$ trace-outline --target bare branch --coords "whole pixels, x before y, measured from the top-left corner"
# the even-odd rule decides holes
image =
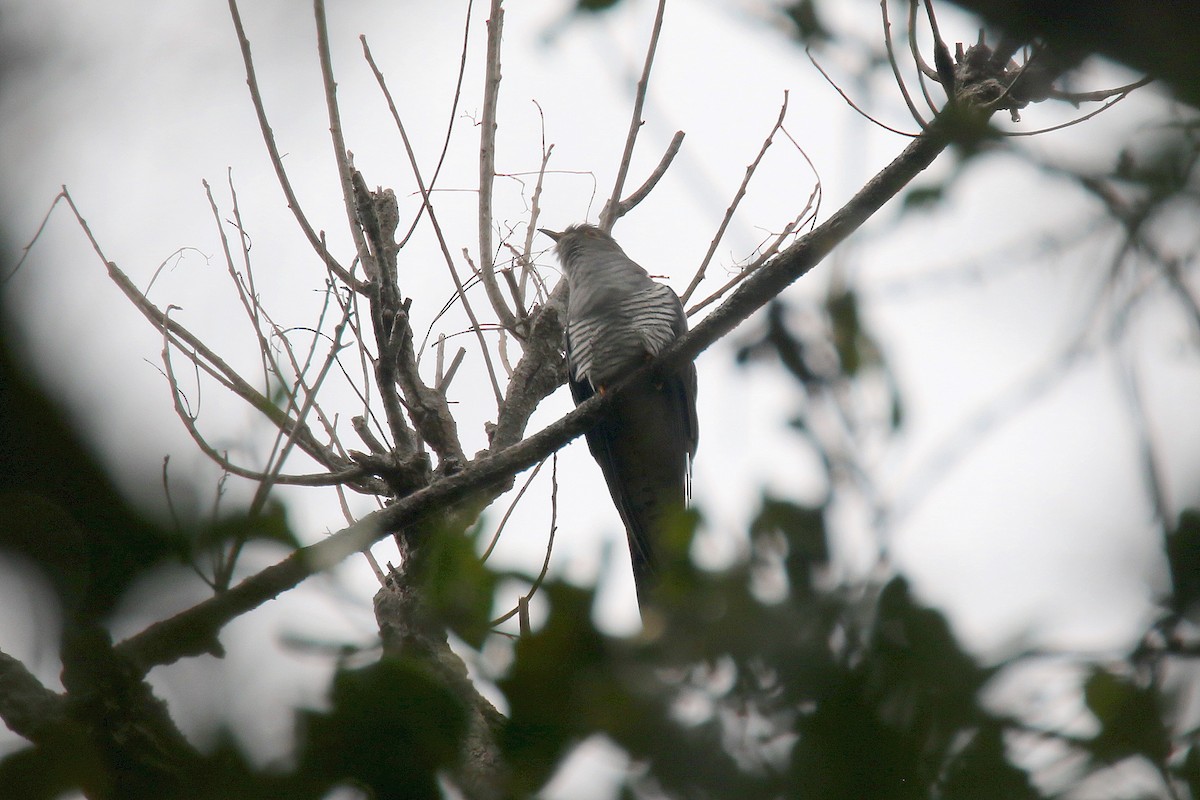
[[[618,205],[615,218],[622,217],[644,200],[662,178],[677,154],[685,136],[684,131],[677,131],[673,137],[656,168],[641,186]]]
[[[438,380],[436,387],[437,391],[444,394],[448,388],[463,360],[465,356],[466,352],[465,348],[460,347],[452,359],[450,364],[443,377]]]
[[[40,238],[60,200],[65,199],[66,193],[65,186],[61,191],[55,196],[43,217],[38,227],[28,243],[23,247],[21,256],[10,272],[0,280],[0,288],[4,287],[8,282],[14,278],[21,268],[32,249]]]
[[[666,349],[662,355],[634,372],[603,395],[597,394],[564,417],[522,441],[474,460],[459,472],[443,476],[430,485],[397,499],[393,504],[245,579],[240,584],[175,616],[155,624],[119,645],[118,649],[143,671],[184,657],[209,651],[219,630],[232,619],[398,530],[414,531],[423,522],[465,505],[464,514],[504,492],[516,473],[529,468],[592,426],[623,391],[659,370],[671,370],[691,360],[815,266],[937,157],[950,141],[936,122],[824,223],[810,232],[749,278],[714,312]]]
[[[537,463],[502,516],[492,537],[480,558],[483,563],[487,561],[494,549],[513,512],[544,465],[547,461],[543,459]]]
[[[517,331],[517,321],[504,299],[495,276],[492,237],[492,195],[495,173],[495,151],[498,97],[501,78],[501,48],[504,12],[501,0],[492,0],[487,23],[488,32],[484,91],[480,135],[479,187],[478,199],[479,271],[487,295],[501,325],[511,331]],[[497,400],[503,400],[497,385]]]
[[[1134,89],[1139,88],[1149,82],[1152,78],[1147,78],[1122,88],[1122,92],[1110,99],[1101,107],[1066,123],[1031,131],[1004,131],[1005,136],[1033,136],[1063,129],[1089,120],[1107,110],[1117,103],[1125,99]]]
[[[1047,92],[1048,98],[1064,101],[1077,105],[1083,102],[1098,102],[1119,95],[1125,95],[1152,82],[1155,78],[1148,76],[1134,82],[1121,86],[1108,89],[1086,92],[1067,92],[1050,87]]]
[[[55,733],[66,720],[66,699],[48,689],[17,659],[0,650],[0,717],[11,731],[36,744],[51,743]]]
[[[455,264],[433,206],[429,192],[423,181],[419,165],[405,127],[392,98],[384,77],[374,61],[365,37],[360,37],[364,50],[364,54],[384,95],[405,147],[412,170],[444,258],[459,298],[475,332],[487,370],[489,374],[498,405],[502,402],[503,398],[492,362],[490,353],[482,332],[482,327],[471,305]]]
[[[788,108],[788,93],[785,89],[784,97],[777,119],[765,139],[756,157],[746,169],[743,179],[727,209],[723,218],[698,269],[681,297],[681,302],[687,303],[696,289],[703,280],[707,269],[736,211],[747,191],[749,183],[762,160],[773,142],[774,135],[782,126]]]
[[[436,184],[448,151],[454,126],[458,116],[458,106],[461,99],[463,83],[465,76],[470,37],[473,0],[468,0],[465,14],[463,36],[459,68],[454,94],[441,151],[428,187],[431,193]],[[423,203],[407,231],[398,244],[398,248],[403,248],[413,234],[426,207]]]
[[[891,25],[887,6],[888,0],[880,0],[880,5],[883,23],[884,39],[888,60],[892,70],[895,81],[913,118],[922,129],[928,124],[917,108],[907,88],[895,55],[891,31]]]
[[[350,160],[343,135],[336,95],[337,89],[332,67],[324,0],[314,0],[313,6],[316,26],[318,51],[331,136],[351,238],[368,278],[377,281],[385,279],[379,274],[385,267],[374,259],[367,246],[359,219]]]
[[[622,157],[612,192],[601,213],[599,228],[610,233],[620,215],[620,199],[630,166],[633,152],[639,130],[643,123],[642,114],[649,83],[649,78],[663,22],[666,0],[658,0],[656,14],[641,76],[636,87],[635,99],[629,128]]]
[[[229,6],[243,58],[251,97],[268,152],[269,157],[288,203],[301,229],[313,248],[340,280],[356,290],[361,290],[361,283],[327,253],[321,238],[313,228],[303,212],[291,186],[266,115],[253,64],[250,45],[240,18],[236,0],[229,0]]]
[[[540,200],[543,189],[545,175],[549,160],[554,148],[553,144],[547,145],[545,139],[545,120],[543,110],[535,99],[533,102],[538,111],[540,127],[542,157],[529,207],[530,216],[526,231],[526,236],[519,260],[522,268],[520,286],[522,299],[532,265],[533,240],[537,230],[540,213]]]
[[[810,50],[806,48],[806,53],[814,66],[831,86],[846,102],[853,109],[866,119],[882,129],[905,137],[914,138],[920,135],[919,133],[909,133],[892,127],[874,118],[862,109],[837,85],[816,60]]]
[[[528,603],[541,586],[547,574],[557,529],[558,490],[557,473],[557,452],[552,457],[551,498],[551,524],[543,564],[538,575],[533,582],[528,590],[519,600],[517,606],[505,614],[491,621],[490,626],[495,627],[506,621],[516,614],[520,614],[522,635],[526,635],[529,631],[528,616]],[[538,464],[539,471],[545,461]]]
[[[909,0],[908,29],[908,37],[909,49],[917,69],[918,84],[928,107],[935,115],[938,110],[938,105],[931,96],[925,78],[940,80],[936,70],[925,61],[919,47],[916,31],[916,19],[919,0]]]

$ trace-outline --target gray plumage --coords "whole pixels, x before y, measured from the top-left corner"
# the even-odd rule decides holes
[[[606,416],[586,436],[591,453],[599,465],[626,529],[640,604],[646,602],[657,561],[657,542],[664,530],[687,506],[691,460],[698,444],[695,365],[689,362],[685,367],[632,386],[617,399]],[[593,225],[576,225],[560,233],[541,229],[557,242],[556,251],[568,282],[567,333],[566,347],[570,387],[576,406],[638,368],[688,329],[682,304],[672,289],[651,279],[645,270],[628,258],[613,238]]]

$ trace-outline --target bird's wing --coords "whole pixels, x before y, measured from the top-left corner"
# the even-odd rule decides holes
[[[639,598],[644,601],[657,563],[654,541],[686,506],[690,480],[690,459],[695,453],[698,437],[696,410],[696,372],[693,363],[666,376],[653,376],[639,385],[632,386],[617,399],[608,413],[586,435],[589,449],[600,466],[611,495],[626,528]],[[569,385],[576,405],[594,395],[596,388],[572,368],[572,343],[568,334]],[[670,295],[669,333],[667,343],[686,328],[686,319],[677,297],[668,287],[662,287]],[[647,356],[656,355],[666,344],[647,346]]]

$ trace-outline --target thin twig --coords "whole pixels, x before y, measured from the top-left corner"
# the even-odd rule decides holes
[[[814,194],[810,194],[809,201],[801,215],[787,224],[781,232],[774,237],[770,245],[762,251],[757,258],[730,278],[726,283],[707,297],[687,309],[686,315],[690,317],[718,300],[744,280],[777,253],[782,245],[798,228],[803,217],[808,215]]]
[[[1131,89],[1112,98],[1100,108],[1068,122],[1053,126],[1032,131],[1001,131],[1004,136],[1033,136],[1059,130],[1082,123],[1106,111],[1114,105],[1129,96]],[[1146,79],[1130,85],[1136,88],[1146,84],[1150,79]]]
[[[558,493],[557,470],[557,451],[552,456],[551,493],[551,514],[550,529],[543,563],[538,575],[528,590],[518,601],[517,606],[489,623],[489,627],[496,627],[514,616],[519,615],[522,635],[528,635],[528,603],[541,586],[547,574],[557,530],[557,509]],[[544,460],[537,465],[539,470],[545,462]],[[527,481],[521,492],[529,485]]]
[[[252,287],[248,292],[241,282],[234,265],[232,253],[212,190],[207,180],[201,180],[203,185],[220,239],[228,273],[252,327],[259,351],[264,389],[269,391],[272,374],[281,378],[279,367],[271,357],[270,348],[262,332],[257,297]],[[245,238],[242,234],[243,245],[242,249],[244,265],[249,273],[250,262],[248,249],[245,245]],[[242,235],[240,215],[235,196],[234,208],[237,230]],[[229,169],[229,188],[233,192],[232,170]]]
[[[655,169],[641,186],[618,204],[615,216],[618,219],[626,214],[644,200],[662,178],[678,153],[685,136],[683,131],[677,130]]]
[[[351,238],[355,245],[356,252],[369,278],[373,280],[383,280],[381,275],[373,274],[376,270],[383,271],[386,267],[372,258],[359,220],[351,166],[343,134],[336,94],[337,88],[333,73],[324,0],[314,0],[313,6],[317,33],[317,44],[331,137]]]
[[[888,0],[880,0],[880,7],[882,16],[885,46],[889,63],[892,69],[895,81],[913,118],[923,130],[929,124],[920,113],[907,88],[895,55],[891,31],[891,25],[887,6]]]
[[[540,202],[547,166],[554,148],[554,144],[547,145],[545,137],[545,119],[543,110],[537,100],[532,100],[538,111],[542,157],[529,207],[530,217],[523,248],[518,257],[521,269],[518,295],[523,299],[528,282],[528,278],[533,269],[532,253],[534,237],[537,231],[540,214]],[[523,301],[517,304],[523,307]]]
[[[513,512],[546,462],[545,458],[534,467],[524,482],[516,495],[509,505],[502,517],[489,543],[484,552],[480,557],[481,561],[486,562],[494,549]]]
[[[704,257],[695,274],[680,298],[682,303],[686,304],[705,276],[708,267],[740,203],[745,196],[750,182],[757,169],[773,142],[774,135],[781,129],[788,107],[788,91],[785,90],[782,104],[776,120],[763,142],[758,153],[751,164],[747,166],[744,177],[727,209]]]
[[[1115,88],[1085,92],[1067,92],[1050,87],[1047,91],[1048,98],[1064,101],[1077,105],[1083,102],[1098,102],[1117,95],[1125,95],[1134,90],[1150,83],[1155,79],[1151,75],[1128,84]]]
[[[291,430],[295,423],[288,415],[255,389],[221,358],[193,334],[149,301],[146,297],[114,262],[108,261],[85,220],[64,185],[62,194],[97,255],[105,265],[112,280],[143,315],[160,330],[168,330],[172,337],[188,345],[199,359],[198,365],[267,418],[274,426]],[[332,471],[338,471],[348,466],[313,437],[306,427],[298,425],[301,447],[309,455]]]
[[[458,116],[457,111],[461,98],[469,48],[473,0],[468,0],[464,23],[463,40],[460,56],[459,69],[445,135],[439,157],[429,183],[429,190],[432,192],[437,182],[449,148],[454,126]],[[401,250],[413,234],[426,207],[422,204],[407,231],[396,246]]]
[[[884,130],[909,138],[917,138],[921,133],[909,133],[892,127],[876,119],[858,106],[832,79],[815,59],[810,50],[806,48],[806,52],[811,62],[824,78],[853,109],[866,119]]]
[[[658,0],[656,14],[640,79],[637,83],[634,104],[623,153],[612,192],[601,213],[599,228],[610,233],[619,215],[620,200],[631,163],[633,152],[639,131],[643,123],[642,113],[648,88],[651,69],[655,55],[664,17],[666,0]]]
[[[935,114],[940,110],[930,94],[926,80],[926,76],[938,80],[938,74],[924,59],[917,40],[916,29],[916,19],[918,7],[920,0],[909,0],[909,12],[907,21],[909,49],[917,69],[918,84],[924,99],[931,112]]]
[[[66,198],[66,189],[64,188],[55,196],[35,232],[28,243],[23,247],[21,256],[13,268],[0,282],[0,288],[8,284],[16,275],[21,268],[35,244],[39,240],[60,200]]]
[[[360,37],[366,59],[374,74],[388,105],[405,147],[413,174],[418,186],[446,264],[448,268],[458,296],[461,300],[465,311],[476,333],[477,338],[498,406],[503,403],[503,397],[492,361],[490,353],[482,333],[482,328],[469,301],[433,206],[429,192],[423,180],[418,162],[405,127],[396,107],[383,75],[375,63],[365,37]]]
[[[478,199],[479,271],[487,296],[502,326],[511,331],[517,331],[517,320],[505,301],[496,279],[492,238],[492,197],[495,174],[495,152],[498,99],[501,76],[501,48],[504,12],[501,0],[491,0],[489,15],[482,117],[479,124],[480,132],[479,186]],[[497,383],[498,402],[502,402]]]
[[[322,239],[312,227],[302,210],[291,185],[266,115],[253,64],[250,45],[241,20],[236,0],[228,0],[230,10],[242,54],[247,77],[247,82],[269,157],[288,203],[302,231],[318,255],[325,259],[327,265],[343,283],[358,291],[362,289],[362,284],[324,250]]]

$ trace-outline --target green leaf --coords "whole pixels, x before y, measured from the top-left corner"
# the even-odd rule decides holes
[[[782,534],[787,542],[786,568],[791,587],[806,592],[811,590],[811,571],[814,566],[825,564],[829,557],[827,535],[823,508],[805,506],[767,496],[764,500],[760,512],[751,524],[751,537],[755,538],[777,532]]]
[[[266,541],[281,544],[290,549],[297,549],[301,545],[288,525],[286,509],[283,504],[277,501],[270,501],[259,513],[252,516],[241,513],[224,518],[201,530],[195,540],[195,548],[202,551],[233,542]]]
[[[1153,687],[1142,688],[1130,680],[1113,674],[1097,667],[1085,683],[1084,690],[1085,702],[1100,724],[1100,731],[1090,740],[1089,748],[1096,759],[1107,764],[1135,755],[1143,756],[1156,764],[1162,764],[1171,750],[1170,738],[1161,716],[1161,697]]]
[[[498,576],[486,568],[477,553],[476,538],[484,530],[482,522],[466,535],[450,530],[438,531],[431,538],[422,556],[423,584],[431,610],[452,630],[473,647],[479,648],[490,629],[490,618]]]
[[[568,748],[596,729],[600,715],[620,712],[623,706],[614,677],[607,671],[611,666],[603,637],[590,625],[591,593],[557,583],[542,586],[551,603],[551,612],[543,628],[518,640],[512,672],[498,684],[510,703],[510,714],[501,739],[510,770],[511,786],[507,796],[528,797],[545,783]]]
[[[369,786],[375,799],[434,800],[441,797],[436,774],[456,761],[466,729],[466,714],[457,696],[433,676],[423,664],[411,659],[387,658],[365,668],[341,671],[335,677],[331,692],[331,709],[327,712],[307,712],[301,715],[301,770],[333,784],[349,781]]]
[[[807,46],[819,45],[829,40],[833,37],[818,15],[816,4],[811,0],[794,0],[780,9],[792,22],[795,26],[795,34],[799,42]]]
[[[862,367],[879,363],[878,351],[866,330],[862,327],[856,295],[852,290],[832,291],[825,301],[825,307],[831,323],[833,343],[838,355],[843,374],[848,377],[855,377]]]
[[[990,723],[983,727],[947,767],[942,786],[942,797],[946,800],[1037,800],[1043,796],[1031,782],[1026,772],[1010,763],[1006,756],[1002,728],[998,724]]]
[[[929,210],[942,201],[945,195],[945,187],[940,185],[920,186],[909,189],[903,196],[902,207],[903,211]]]
[[[1175,770],[1179,777],[1183,779],[1188,787],[1192,798],[1200,798],[1200,744],[1193,744],[1190,748],[1186,757],[1181,765]]]
[[[1200,602],[1200,509],[1193,509],[1184,510],[1180,516],[1178,526],[1167,536],[1165,546],[1172,584],[1171,606],[1178,613],[1185,614]]]

